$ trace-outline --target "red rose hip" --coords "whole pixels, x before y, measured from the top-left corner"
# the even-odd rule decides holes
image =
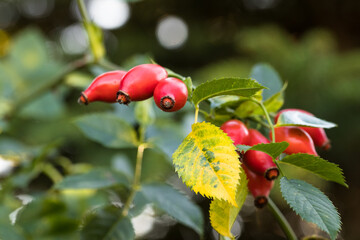
[[[263,208],[268,202],[268,197],[272,188],[274,184],[274,181],[269,181],[262,176],[257,174],[253,172],[249,169],[243,164],[241,165],[243,169],[244,170],[248,180],[248,188],[254,198],[254,205],[258,208]]]
[[[305,153],[310,154],[317,156],[318,155],[315,149],[315,147],[312,139],[309,134],[302,129],[298,127],[291,126],[287,126],[285,127],[276,127],[275,130],[275,138],[276,142],[280,142],[285,141],[289,143],[289,145],[284,152],[287,154],[301,153]],[[270,132],[270,138],[272,134]]]
[[[112,103],[116,102],[118,88],[121,81],[126,72],[122,71],[118,71],[113,71],[102,74],[95,78],[86,90],[81,93],[81,97],[78,100],[79,103],[87,105],[91,102],[100,101]]]
[[[252,171],[257,174],[265,177],[268,181],[275,180],[279,175],[279,171],[271,156],[263,152],[254,150],[247,150],[243,157],[243,163]],[[246,144],[251,146],[262,143],[270,143],[270,141],[258,131],[254,129],[249,129],[249,135]]]
[[[187,87],[184,82],[177,78],[169,77],[159,82],[154,91],[154,100],[157,106],[162,110],[166,112],[172,112],[177,111],[183,107],[186,103],[188,96],[188,92]]]
[[[155,88],[159,82],[167,77],[167,71],[162,67],[156,64],[143,64],[134,67],[127,72],[120,83],[118,90],[117,97],[117,101],[121,104],[128,104],[132,101],[141,101],[152,97]]]
[[[222,130],[233,140],[234,144],[234,145],[238,145],[245,144],[246,141],[249,134],[249,132],[247,128],[244,123],[239,120],[234,120],[236,119],[232,120],[229,120],[222,124],[220,128]]]

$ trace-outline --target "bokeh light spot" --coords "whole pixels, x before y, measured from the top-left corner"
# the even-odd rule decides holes
[[[60,38],[60,42],[63,49],[65,53],[70,54],[80,54],[84,52],[85,52],[88,47],[88,39],[85,31],[81,24],[74,24],[73,25],[66,27],[61,33]]]
[[[89,14],[91,18],[96,24],[102,28],[107,29],[115,29],[120,27],[126,23],[129,18],[130,14],[130,9],[128,3],[122,0],[91,0],[89,3]]]
[[[167,16],[159,21],[156,31],[157,38],[161,45],[166,48],[169,49],[175,49],[180,47],[184,44],[188,37],[188,29],[187,25],[181,18],[174,16]]]

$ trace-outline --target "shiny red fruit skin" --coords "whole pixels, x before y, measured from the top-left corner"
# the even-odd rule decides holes
[[[287,154],[302,153],[312,154],[313,155],[318,156],[312,139],[309,134],[302,129],[298,127],[291,126],[288,126],[284,127],[276,127],[275,130],[275,138],[276,142],[280,142],[285,141],[289,143],[289,145],[284,152]],[[272,134],[270,132],[270,138]]]
[[[328,150],[331,146],[330,141],[327,136],[324,129],[323,128],[303,127],[299,127],[308,133],[311,137],[312,138],[315,145],[316,146],[324,148],[326,150]],[[284,109],[278,112],[274,119],[275,123],[277,123],[278,118],[281,113],[289,111],[298,111],[302,113],[307,114],[311,116],[315,116],[313,114],[304,110],[300,109],[296,109],[290,108],[292,109]]]
[[[164,68],[159,65],[155,64],[143,64],[134,67],[128,71],[123,78],[119,86],[118,91],[119,89],[117,101],[120,103],[128,104],[131,101],[141,101],[149,98],[153,96],[154,89],[161,80],[167,79],[167,72]],[[127,97],[127,101],[120,101],[119,92],[124,93]]]
[[[236,145],[241,145],[246,143],[249,132],[247,128],[244,123],[239,120],[230,120],[226,122],[222,124],[223,125],[219,128],[222,130],[233,140],[235,146]]]
[[[272,157],[265,153],[260,151],[252,150],[247,150],[243,157],[243,162],[249,169],[257,174],[264,176],[269,180],[273,180],[277,177],[279,173],[277,169],[276,165],[273,161]],[[258,131],[255,129],[249,129],[249,135],[247,139],[246,145],[252,146],[257,144],[264,143],[270,143],[270,141]],[[275,171],[275,175],[270,177],[268,174],[272,173],[268,171]]]
[[[188,93],[187,87],[184,82],[177,78],[169,77],[159,82],[154,91],[154,100],[157,106],[162,110],[166,112],[172,112],[177,111],[183,107],[187,103]]]
[[[269,181],[262,176],[257,174],[253,172],[249,169],[243,164],[241,165],[244,170],[248,180],[248,188],[251,193],[254,197],[255,198],[254,203],[256,207],[260,208],[264,207],[267,203],[267,199],[274,184],[274,181]]]
[[[85,91],[82,92],[82,96],[79,98],[79,102],[87,105],[91,102],[100,101],[112,103],[116,102],[116,97],[119,85],[123,77],[126,73],[126,71],[122,71],[118,70],[119,71],[113,71],[107,72],[96,77]]]

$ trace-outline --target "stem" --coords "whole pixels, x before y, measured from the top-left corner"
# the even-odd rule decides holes
[[[254,99],[250,98],[251,101],[259,105],[262,109],[268,122],[270,128],[272,133],[272,142],[275,143],[275,135],[274,126],[270,118],[269,114],[267,110],[261,101],[258,101]]]
[[[195,118],[194,122],[197,123],[198,119],[199,108],[200,107],[196,106],[195,113]]]
[[[272,198],[268,198],[268,207],[269,209],[273,214],[276,219],[280,225],[285,234],[289,240],[297,240],[296,234],[295,233],[290,225],[284,216],[273,201],[270,199]]]
[[[90,22],[90,19],[87,13],[86,7],[83,0],[77,0],[77,4],[79,8],[81,16],[83,20],[83,21],[88,22]]]
[[[123,209],[122,214],[123,216],[127,216],[130,209],[130,206],[133,201],[135,197],[136,192],[139,190],[140,186],[141,172],[143,157],[144,150],[148,147],[147,144],[143,143],[138,146],[136,161],[136,164],[134,178],[131,191],[128,198],[127,199]]]
[[[43,169],[42,169],[44,174],[45,173],[53,182],[55,184],[61,181],[63,178],[62,176],[56,168],[50,164],[44,164]]]
[[[24,95],[16,101],[15,102],[12,109],[6,116],[7,120],[13,117],[23,106],[42,95],[44,93],[48,90],[55,87],[60,84],[64,80],[63,76],[73,71],[90,63],[90,59],[86,56],[84,57],[76,60],[72,62],[67,65],[51,79],[46,83],[42,85],[38,88],[26,95]]]

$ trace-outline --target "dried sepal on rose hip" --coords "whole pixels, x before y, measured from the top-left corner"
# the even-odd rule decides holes
[[[167,72],[164,68],[159,65],[155,64],[141,64],[130,69],[125,75],[118,88],[117,97],[117,101],[121,104],[128,104],[132,101],[141,101],[149,98],[153,96],[154,89],[161,80],[167,79]]]
[[[275,140],[276,142],[280,142],[285,141],[289,143],[289,145],[284,152],[284,153],[289,154],[301,153],[305,153],[313,155],[318,156],[318,155],[315,149],[314,143],[312,139],[309,134],[302,129],[298,127],[290,126],[286,126],[284,127],[277,127],[273,130],[275,130]],[[272,135],[270,131],[270,139]]]
[[[224,132],[231,138],[234,143],[234,145],[241,145],[246,143],[249,132],[246,126],[243,122],[239,120],[233,119],[234,120],[229,120],[222,124],[220,128]]]
[[[279,175],[279,171],[271,156],[261,151],[251,150],[247,150],[242,159],[244,164],[252,171],[257,174],[263,176],[270,181],[275,180]],[[249,135],[247,139],[246,145],[253,146],[257,144],[264,143],[270,143],[270,141],[258,131],[255,129],[249,129]]]
[[[78,99],[78,103],[87,105],[92,102],[99,101],[107,102],[112,103],[116,102],[118,88],[121,81],[123,77],[126,73],[126,71],[117,70],[119,71],[112,71],[104,73],[96,77],[85,91],[82,92],[80,98]]]
[[[326,150],[330,149],[331,147],[330,141],[327,136],[324,129],[323,128],[307,127],[299,127],[302,129],[310,135],[315,145],[316,146],[320,147]],[[315,116],[313,114],[304,110],[300,109],[296,109],[290,108],[292,109],[284,109],[278,112],[274,119],[275,123],[277,123],[277,121],[281,113],[282,114],[284,112],[293,111],[297,111],[311,116]]]
[[[262,176],[255,173],[245,166],[245,164],[242,164],[241,166],[245,172],[246,175],[248,180],[248,188],[254,198],[254,205],[258,208],[262,208],[267,205],[268,201],[268,197],[272,188],[274,184],[274,181],[269,181]]]
[[[154,100],[157,106],[162,110],[166,112],[172,112],[180,110],[186,103],[188,96],[188,92],[187,87],[185,83],[179,79],[173,77],[169,77],[159,82],[154,91]]]

